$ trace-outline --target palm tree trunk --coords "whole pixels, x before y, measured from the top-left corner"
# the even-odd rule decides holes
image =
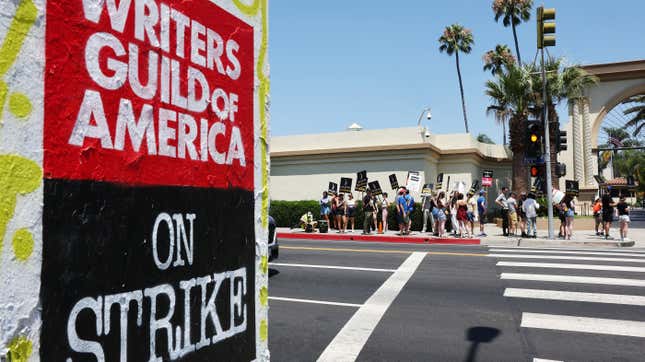
[[[463,114],[464,118],[465,128],[466,133],[469,133],[468,123],[467,118],[465,102],[464,95],[462,80],[460,69],[458,51],[455,51],[455,55],[459,84],[461,97]]]
[[[518,65],[522,65],[519,48],[518,41],[517,37],[515,24],[512,24],[512,28],[514,39],[515,46],[516,50],[516,53],[518,61]]]
[[[502,120],[503,132],[503,144],[504,146],[507,145],[507,141],[506,124],[506,120]]]

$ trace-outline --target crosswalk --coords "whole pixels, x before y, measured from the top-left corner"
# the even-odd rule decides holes
[[[645,251],[571,249],[567,248],[527,248],[491,247],[487,256],[495,259],[499,277],[504,286],[503,296],[518,305],[520,314],[520,327],[529,331],[542,331],[542,333],[567,333],[566,338],[574,339],[589,336],[613,336],[613,338],[632,338],[645,347],[645,280]],[[535,356],[554,358],[566,360],[565,356]],[[540,346],[536,346],[536,350],[540,350]]]

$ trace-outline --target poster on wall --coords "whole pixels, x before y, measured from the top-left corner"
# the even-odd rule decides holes
[[[256,230],[261,230],[256,221],[256,170],[261,166],[255,151],[260,127],[253,115],[257,105],[254,30],[251,22],[242,19],[221,7],[210,1],[188,2],[132,1],[83,1],[47,1],[44,115],[44,186],[42,270],[40,294],[42,323],[39,352],[42,360],[60,361],[249,360],[256,360],[256,320]]]
[[[333,182],[329,182],[328,191],[329,193],[334,194],[338,194],[338,184]]]
[[[421,184],[420,172],[418,171],[409,171],[408,174],[406,184],[406,188],[412,192],[419,192],[419,191]]]
[[[369,182],[369,188],[371,191],[373,195],[380,195],[382,194],[382,190],[378,181],[371,181],[373,182]]]
[[[354,181],[350,178],[348,178],[342,177],[340,181],[340,192],[343,193],[350,193],[351,191],[352,181]]]
[[[364,192],[366,191],[367,187],[368,180],[367,176],[367,172],[365,170],[357,173],[357,180],[355,188],[355,191]]]
[[[396,175],[397,174],[393,174],[389,175],[389,180],[391,187],[392,190],[397,190],[399,187],[398,181]]]

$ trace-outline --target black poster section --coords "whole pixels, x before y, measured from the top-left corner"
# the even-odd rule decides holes
[[[579,194],[579,182],[574,180],[565,180],[565,191],[567,195],[576,196],[580,195]]]
[[[389,174],[389,179],[392,190],[397,190],[399,187],[398,181],[396,175],[397,174],[391,174],[390,176]]]
[[[367,173],[365,170],[357,173],[357,183],[356,181],[355,191],[363,192],[366,191],[367,187],[368,178],[367,177]]]
[[[337,184],[333,182],[329,182],[328,188],[328,192],[334,194],[338,194],[338,184]]]
[[[44,181],[43,258],[41,281],[42,322],[40,354],[42,360],[59,361],[95,361],[93,354],[74,352],[93,348],[101,349],[106,361],[119,361],[124,339],[127,344],[127,358],[131,361],[148,361],[152,351],[162,360],[179,359],[184,361],[227,360],[255,360],[255,249],[253,192],[239,189],[215,189],[184,187],[134,187],[89,181],[46,180]],[[124,319],[128,322],[125,336],[120,333]],[[152,245],[157,244],[156,254]]]
[[[349,178],[342,177],[340,181],[340,192],[343,193],[349,193],[352,191],[351,188],[353,179]]]
[[[437,190],[441,190],[443,187],[443,178],[444,174],[443,173],[439,173],[437,176],[436,181],[436,188]]]
[[[369,188],[375,196],[376,195],[380,195],[382,194],[382,190],[378,181],[372,181],[374,182],[369,182]]]

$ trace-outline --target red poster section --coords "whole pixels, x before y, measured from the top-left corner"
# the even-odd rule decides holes
[[[252,27],[209,1],[162,2],[151,0],[72,0],[74,1],[47,1],[45,100],[44,166],[46,178],[105,181],[134,185],[163,185],[253,189],[254,131],[253,112],[254,52]]]

